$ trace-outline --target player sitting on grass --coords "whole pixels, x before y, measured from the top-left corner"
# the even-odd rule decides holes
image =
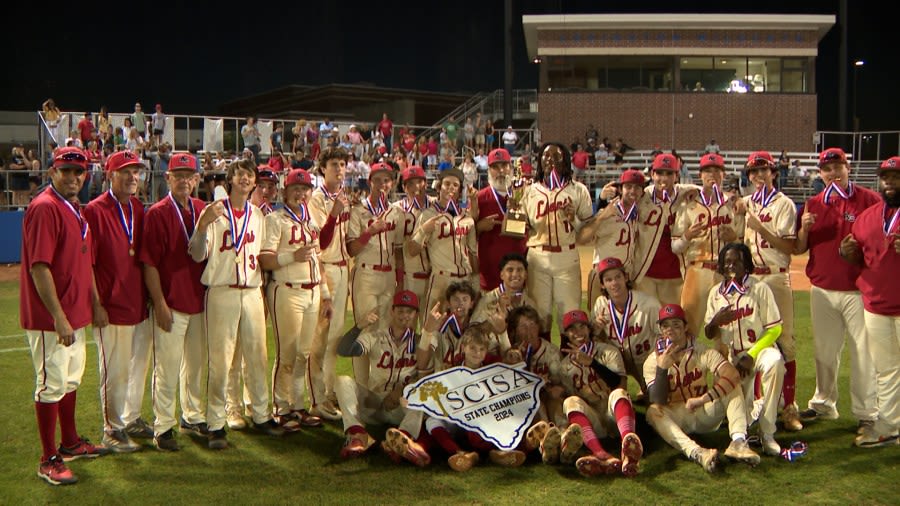
[[[506,359],[508,363],[525,362],[525,370],[544,378],[545,384],[540,393],[541,404],[538,416],[540,420],[560,426],[568,425],[562,409],[562,398],[564,391],[560,378],[560,352],[558,347],[549,341],[541,338],[541,320],[537,310],[529,306],[522,306],[511,310],[507,319],[507,326],[512,347]]]
[[[738,371],[714,349],[708,349],[687,333],[685,312],[679,305],[669,304],[662,307],[658,316],[660,335],[655,351],[644,363],[644,376],[648,386],[651,404],[647,411],[647,421],[666,442],[711,473],[715,471],[718,461],[718,450],[701,447],[687,435],[693,433],[710,433],[716,431],[727,416],[729,431],[732,441],[724,454],[730,459],[755,465],[761,460],[749,447],[746,440],[747,422],[745,404]],[[711,389],[707,387],[707,373],[712,373],[716,379]]]
[[[631,477],[637,474],[639,461],[643,453],[642,442],[635,432],[635,414],[631,401],[625,388],[627,380],[623,360],[617,349],[596,339],[586,313],[580,310],[566,312],[563,318],[563,342],[567,341],[562,351],[568,356],[561,361],[561,376],[568,395],[563,402],[563,409],[570,423],[568,431],[575,427],[580,427],[583,443],[592,454],[577,459],[576,466],[582,475],[589,476],[618,473],[620,469],[625,476]],[[621,460],[612,456],[603,449],[598,438],[610,433],[617,428],[622,439]],[[566,463],[576,456],[579,448],[566,447],[559,457]]]

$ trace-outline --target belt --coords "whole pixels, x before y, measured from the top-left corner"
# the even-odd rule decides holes
[[[566,247],[556,246],[549,246],[545,245],[541,246],[532,246],[532,248],[539,248],[543,251],[550,252],[560,252],[566,250],[571,250],[575,248],[575,244],[571,244]]]
[[[332,265],[340,267],[347,266],[347,261],[345,260],[341,260],[343,261],[335,262],[323,262],[329,265]]]
[[[374,265],[370,264],[360,263],[360,268],[366,268],[381,272],[389,272],[393,270],[393,267],[390,265]]]
[[[774,273],[784,273],[788,272],[786,268],[778,268],[775,270],[767,266],[763,266],[761,267],[757,267],[753,270],[753,274],[758,275],[766,275]]]
[[[316,282],[312,283],[296,283],[282,282],[283,285],[289,288],[298,288],[308,290],[318,286],[319,283]]]
[[[701,261],[697,261],[690,264],[693,266],[711,270],[718,271],[718,262]]]
[[[229,288],[240,289],[254,289],[259,287],[255,287],[244,285],[240,285],[235,284],[231,285],[228,285]]]
[[[420,272],[418,273],[413,273],[412,275],[413,279],[427,279],[431,278],[429,273]]]
[[[450,277],[461,278],[466,278],[470,275],[466,274],[462,274],[445,271],[437,271],[436,273],[439,275]]]

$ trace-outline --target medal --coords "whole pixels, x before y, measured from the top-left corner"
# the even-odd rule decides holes
[[[900,210],[895,211],[889,222],[887,218],[889,208],[888,208],[887,204],[884,204],[883,211],[883,230],[886,237],[890,236],[898,221],[898,216],[900,216]]]
[[[129,249],[128,253],[130,254],[128,255],[133,257],[135,254],[135,252],[133,248],[129,248]]]
[[[224,204],[226,214],[230,225],[233,248],[236,254],[235,263],[239,265],[242,261],[240,253],[245,241],[248,226],[252,212],[249,201],[245,201],[244,212],[244,217],[240,232],[236,232],[236,221],[231,204],[230,198],[226,198]]]
[[[772,192],[768,192],[768,187],[764,186],[764,187],[756,192],[751,196],[751,200],[757,203],[763,208],[767,207],[769,203],[773,200],[777,192],[773,187],[771,191]]]
[[[126,219],[123,207],[113,194],[112,190],[108,190],[109,196],[116,204],[118,212],[119,222],[125,234],[129,244],[129,255],[134,256],[133,242],[134,216],[133,205],[130,199],[128,200],[129,212],[129,216],[127,220]]]
[[[309,218],[309,214],[307,204],[303,203],[300,203],[299,208],[299,215],[292,210],[289,206],[285,205],[284,208],[285,212],[289,215],[292,220],[298,223],[303,223],[308,222]]]
[[[714,199],[719,206],[723,205],[725,201],[723,196],[717,184],[714,183],[712,186],[712,191],[713,195],[711,198],[707,198],[705,194],[701,188],[700,195],[703,203],[706,207],[710,207]]]
[[[180,207],[170,191],[167,197],[171,203],[175,211],[181,225],[185,237],[188,243],[190,240],[190,235],[188,232]],[[191,214],[192,224],[192,231],[196,221],[196,211],[188,196],[188,206]]]
[[[623,343],[626,337],[628,319],[633,300],[633,294],[630,290],[625,304],[624,311],[621,318],[618,317],[618,313],[612,300],[609,300],[608,307],[616,337],[620,343]]]
[[[87,253],[87,249],[86,245],[83,245],[81,249],[82,254],[83,254]]]

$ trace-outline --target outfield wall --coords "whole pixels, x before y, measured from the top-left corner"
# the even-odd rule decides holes
[[[21,249],[22,243],[22,224],[24,216],[24,211],[7,211],[5,212],[0,212],[0,229],[9,239],[0,242],[0,263],[16,263],[20,262]]]

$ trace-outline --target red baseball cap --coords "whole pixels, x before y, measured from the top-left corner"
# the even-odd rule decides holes
[[[257,169],[258,174],[257,177],[257,181],[263,180],[278,184],[278,178],[277,176],[270,166],[264,164],[258,166]]]
[[[509,152],[505,149],[499,148],[491,151],[488,156],[488,165],[492,165],[496,163],[502,162],[509,163],[511,162],[511,158]]]
[[[573,310],[564,314],[563,319],[563,331],[567,330],[573,325],[577,323],[582,323],[589,326],[589,320],[587,315],[584,311],[580,310]]]
[[[673,318],[678,318],[686,323],[686,315],[684,309],[680,305],[676,304],[666,304],[659,310],[657,323]]]
[[[625,268],[623,263],[620,259],[613,257],[609,257],[600,261],[596,268],[600,278],[602,280],[603,275],[607,270],[614,269],[620,269],[625,274]]]
[[[676,171],[680,170],[680,162],[673,154],[659,154],[654,159],[651,167],[651,171],[660,170],[665,170]]]
[[[634,169],[628,169],[623,172],[620,177],[619,184],[630,184],[645,185],[646,180],[642,172],[638,170]]]
[[[746,169],[761,168],[767,167],[771,168],[775,166],[775,161],[769,152],[765,151],[756,151],[749,154],[745,167]]]
[[[894,156],[885,160],[881,163],[877,172],[879,175],[883,172],[890,171],[900,171],[900,156]]]
[[[819,160],[817,165],[821,167],[826,164],[835,162],[842,163],[847,163],[846,153],[840,148],[832,147],[834,148],[829,148],[823,151],[819,154]]]
[[[170,172],[178,170],[190,170],[196,172],[198,168],[195,157],[189,153],[173,153],[169,161],[167,172]]]
[[[393,301],[393,307],[402,306],[409,307],[418,310],[419,308],[419,300],[417,296],[414,292],[407,290],[397,292],[394,296]]]
[[[291,185],[296,184],[305,185],[310,187],[314,186],[311,175],[306,170],[299,168],[295,169],[292,169],[287,176],[284,183],[284,187],[286,188]]]
[[[109,172],[117,171],[130,166],[138,166],[145,167],[140,157],[128,150],[114,152],[107,160],[105,169]]]
[[[53,167],[58,169],[73,168],[86,170],[88,158],[84,151],[76,147],[63,147],[58,149],[54,152]]]
[[[725,165],[724,158],[720,155],[716,153],[707,153],[701,157],[699,167],[701,170],[707,167],[719,167],[724,169]]]
[[[391,173],[392,169],[390,165],[383,163],[376,163],[371,165],[370,169],[369,180],[378,172],[386,171]]]
[[[425,173],[422,167],[418,166],[409,166],[401,172],[402,182],[406,182],[412,179],[425,179],[426,177]]]

